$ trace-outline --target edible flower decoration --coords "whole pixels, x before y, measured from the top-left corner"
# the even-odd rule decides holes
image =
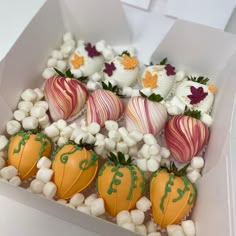
[[[90,43],[88,43],[85,48],[85,49],[88,53],[88,56],[92,58],[98,56],[102,55],[101,54],[101,53],[97,51],[95,46],[94,46]]]
[[[153,75],[152,75],[150,71],[146,71],[145,76],[142,80],[143,84],[145,88],[152,88],[152,89],[157,87],[158,86],[157,83],[158,79],[157,74]]]
[[[83,56],[79,56],[76,54],[74,54],[73,57],[74,58],[70,61],[74,68],[77,69],[82,65],[84,64],[84,57]]]
[[[136,57],[132,56],[134,57],[132,57],[126,54],[124,54],[122,55],[122,59],[121,63],[124,67],[126,69],[134,69],[139,63]]]
[[[114,70],[116,70],[116,68],[113,62],[112,61],[109,65],[109,63],[105,63],[105,69],[102,71],[105,73],[109,76],[112,76]]]
[[[205,92],[204,91],[202,87],[196,88],[193,86],[190,87],[191,94],[187,96],[190,100],[191,101],[190,104],[195,105],[193,104],[198,104],[200,102],[205,99],[205,97],[209,94]]]
[[[208,88],[210,92],[215,93],[216,89],[216,86],[214,84],[210,84],[209,86],[208,84]]]
[[[175,70],[175,67],[174,67],[169,64],[168,63],[165,67],[166,72],[167,76],[175,75],[176,74]]]

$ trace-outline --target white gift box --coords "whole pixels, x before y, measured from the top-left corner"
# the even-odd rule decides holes
[[[178,68],[190,72],[194,72],[209,77],[218,89],[213,111],[214,124],[211,128],[211,136],[205,157],[205,167],[203,171],[203,176],[198,183],[198,198],[192,217],[196,224],[197,236],[204,236],[209,235],[220,236],[224,235],[231,236],[235,235],[234,208],[234,190],[232,186],[233,175],[232,170],[230,148],[230,141],[232,113],[234,106],[234,99],[236,87],[236,81],[234,77],[236,73],[236,36],[204,26],[179,20],[172,26],[166,36],[153,53],[151,60],[158,63],[163,57],[168,57],[170,62]],[[44,80],[41,75],[49,54],[60,41],[64,32],[70,31],[74,33],[77,38],[94,42],[103,38],[112,45],[123,46],[135,43],[135,37],[130,42],[131,34],[119,1],[102,0],[98,1],[88,0],[81,1],[71,0],[64,1],[48,0],[38,12],[5,57],[0,63],[0,105],[1,109],[0,124],[0,132],[4,134],[7,121],[11,120],[21,93],[27,88],[35,88],[41,86]],[[135,235],[135,234],[119,227],[119,226],[68,208],[53,201],[32,194],[22,188],[15,187],[5,183],[0,183],[0,194],[24,204],[81,227],[92,232],[97,235]],[[146,54],[144,38],[149,42],[158,32],[157,23],[149,21],[153,26],[153,31],[149,29],[147,34],[145,35],[145,22],[143,26],[142,47],[139,47],[139,55]]]

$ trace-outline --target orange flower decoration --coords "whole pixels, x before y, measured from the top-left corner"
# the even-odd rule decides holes
[[[210,92],[214,93],[216,90],[216,86],[214,84],[210,84],[209,86],[208,84],[208,88]]]
[[[124,67],[126,69],[134,69],[139,63],[136,57],[131,57],[125,54],[124,53],[121,63]]]
[[[74,54],[74,57],[71,61],[71,63],[75,69],[77,69],[82,65],[84,64],[84,57],[83,56],[79,56],[76,54]]]
[[[157,74],[153,75],[150,73],[152,72],[146,71],[145,76],[146,77],[142,79],[143,84],[145,88],[155,88],[157,87],[157,83],[158,79]]]

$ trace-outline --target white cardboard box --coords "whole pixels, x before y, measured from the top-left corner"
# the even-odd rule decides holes
[[[197,231],[197,236],[204,236],[209,235],[220,236],[224,235],[235,236],[235,224],[234,219],[235,213],[232,183],[231,157],[229,145],[233,107],[236,87],[236,83],[232,75],[236,75],[236,37],[208,27],[177,20],[152,56],[153,62],[167,56],[172,64],[181,69],[192,72],[196,72],[208,77],[217,84],[218,90],[213,111],[215,121],[211,130],[211,137],[205,157],[206,163],[202,178],[198,184],[198,194],[197,203],[192,216],[196,223]],[[63,1],[50,0],[46,2],[16,42],[5,58],[0,63],[0,106],[2,112],[0,118],[0,131],[4,132],[6,122],[12,118],[12,112],[15,108],[21,93],[24,89],[41,85],[43,81],[41,74],[49,53],[59,41],[63,33],[68,30],[74,32],[77,38],[82,38],[93,42],[103,38],[114,45],[126,45],[130,43],[130,32],[119,1],[102,0],[98,2],[90,0],[82,1],[71,0]],[[5,183],[0,183],[0,194],[76,225],[79,225],[85,229],[103,236],[110,235],[131,235],[133,234],[113,224],[94,217],[88,216],[63,206],[39,196],[34,195],[21,188],[17,188]],[[146,34],[147,41],[156,33],[150,32]],[[144,47],[138,53],[143,54]]]

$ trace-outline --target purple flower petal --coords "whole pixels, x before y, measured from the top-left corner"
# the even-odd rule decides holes
[[[116,70],[116,68],[113,62],[112,63],[108,64],[110,63],[105,63],[105,69],[102,71],[105,73],[109,76],[112,76],[114,70]]]
[[[88,56],[92,58],[96,56],[100,56],[101,54],[101,53],[97,51],[95,46],[91,46],[93,45],[90,43],[88,43],[85,48],[85,49],[88,53]]]
[[[168,63],[165,67],[166,72],[167,76],[175,75],[176,74],[175,70],[175,67],[174,67],[169,64]]]
[[[191,94],[187,96],[190,100],[190,104],[195,105],[193,104],[198,104],[200,102],[205,99],[205,98],[208,94],[207,92],[205,93],[202,87],[196,88],[193,86],[190,87]]]

